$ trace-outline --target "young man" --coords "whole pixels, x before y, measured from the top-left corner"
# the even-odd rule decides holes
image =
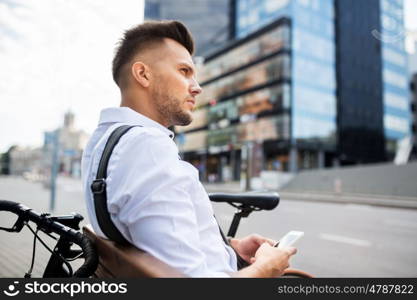
[[[167,128],[173,125],[188,125],[192,120],[192,112],[196,105],[196,97],[202,90],[195,78],[195,67],[192,60],[193,44],[191,35],[182,23],[175,21],[147,22],[126,31],[113,59],[113,77],[121,92],[121,107],[104,109],[101,113],[99,124],[85,149],[82,163],[83,181],[88,213],[94,230],[100,236],[105,236],[98,225],[94,209],[94,202],[90,186],[96,175],[99,162],[108,137],[118,127],[125,124],[136,125],[125,134],[113,150],[107,170],[107,204],[113,223],[129,242],[189,276],[196,277],[226,277],[230,276],[253,277],[277,277],[289,266],[289,257],[297,252],[295,248],[279,249],[272,247],[274,241],[255,235],[240,239],[232,239],[230,248],[222,239],[208,196],[198,178],[198,171],[190,164],[179,159],[177,147],[173,140],[174,134]],[[235,251],[251,265],[238,271]]]

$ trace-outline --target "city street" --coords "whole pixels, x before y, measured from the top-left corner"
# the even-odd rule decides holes
[[[278,239],[290,230],[305,231],[304,237],[297,243],[298,253],[292,260],[292,267],[302,269],[320,277],[417,277],[417,256],[415,255],[417,247],[417,210],[390,208],[348,204],[313,202],[307,202],[282,199],[279,205],[274,211],[262,212],[254,212],[247,219],[243,219],[236,236],[242,236],[254,232],[273,238]],[[22,277],[30,266],[33,238],[29,230],[25,229],[19,234],[0,231],[0,277]],[[0,199],[20,202],[41,212],[47,211],[49,204],[49,191],[39,183],[32,183],[18,177],[0,177]],[[65,214],[76,211],[86,217],[82,192],[81,181],[59,177],[57,195],[56,214]],[[214,203],[217,220],[226,232],[230,223],[235,209],[225,204]],[[48,258],[48,252],[38,243],[34,272],[34,277],[40,276]],[[11,226],[11,215],[0,211],[0,227]],[[89,222],[85,219],[84,224]]]

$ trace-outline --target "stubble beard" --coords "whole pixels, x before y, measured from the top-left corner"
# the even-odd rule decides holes
[[[163,119],[168,121],[170,126],[174,125],[183,126],[189,125],[193,121],[192,116],[190,112],[182,109],[183,102],[179,99],[175,97],[169,95],[165,93],[158,87],[153,94],[154,102],[155,100],[156,109],[160,115]]]

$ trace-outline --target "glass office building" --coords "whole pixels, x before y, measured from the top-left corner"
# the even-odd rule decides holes
[[[216,180],[238,179],[240,175],[243,152],[249,144],[254,158],[251,167],[253,176],[259,176],[260,170],[270,170],[291,171],[321,167],[331,164],[335,149],[335,108],[335,89],[334,56],[328,41],[306,47],[300,42],[305,39],[314,39],[314,33],[301,29],[295,30],[291,20],[284,17],[248,34],[207,57],[204,66],[199,74],[199,80],[204,90],[198,101],[199,108],[194,112],[194,122],[186,127],[178,127],[178,141],[185,158],[204,170],[208,177],[213,176]],[[313,85],[308,83],[308,77],[318,78]],[[315,105],[310,105],[309,100],[315,100]],[[307,6],[305,13],[309,13]]]
[[[228,41],[232,33],[230,22],[231,4],[229,0],[145,0],[145,20],[162,20],[166,19],[182,21],[192,33],[196,44],[196,55],[203,55],[224,44],[224,42]]]
[[[272,1],[238,0],[236,7],[236,36],[242,37],[282,15],[291,17],[292,23],[292,135],[296,144],[318,135],[334,134],[336,124],[337,154],[337,162],[348,164],[378,162],[391,159],[395,153],[398,140],[410,135],[411,123],[406,64],[407,57],[404,48],[403,0],[369,0],[365,1],[345,0],[282,0]]]
[[[215,173],[230,173],[233,178],[238,178],[242,147],[248,143],[253,143],[254,155],[262,160],[253,169],[296,171],[300,169],[318,168],[332,165],[335,152],[336,138],[336,90],[333,0],[311,1],[261,1],[241,0],[235,2],[235,26],[234,31],[238,40],[230,45],[207,57],[200,79],[204,91],[198,103],[207,109],[206,141],[208,174]],[[187,133],[183,147],[186,153],[189,134],[197,135],[196,131]],[[230,166],[231,171],[223,172],[224,165]]]
[[[401,0],[234,0],[232,6],[234,10],[234,26],[231,31],[235,33],[237,39],[206,57],[199,79],[203,87],[203,93],[199,99],[199,109],[195,112],[197,123],[184,128],[177,128],[180,132],[178,139],[183,156],[192,162],[205,174],[219,180],[239,178],[241,164],[249,151],[252,155],[252,176],[259,176],[259,170],[297,171],[303,169],[328,167],[340,164],[352,164],[385,161],[399,139],[410,133],[410,116],[406,88],[405,56],[400,29],[403,28]]]
[[[392,160],[395,154],[398,141],[410,134],[411,123],[406,64],[407,58],[404,47],[403,0],[370,0],[366,1],[336,0],[336,10],[337,72],[338,80],[337,84],[339,108],[338,113],[338,123],[339,141],[338,146],[339,158],[342,164],[371,163]]]
[[[384,130],[387,146],[388,159],[392,157],[396,149],[396,141],[411,135],[411,118],[409,94],[409,88],[407,72],[407,55],[405,49],[405,38],[403,9],[403,0],[380,0],[381,38],[383,74],[382,72],[383,88],[384,120]]]
[[[241,37],[249,33],[261,24],[270,22],[274,19],[281,16],[289,16],[291,21],[291,123],[290,146],[291,150],[289,170],[294,171],[305,168],[314,168],[332,165],[333,152],[336,141],[336,86],[335,61],[334,10],[333,0],[301,0],[291,1],[287,0],[267,1],[240,0],[237,5],[236,22],[236,35]]]
[[[184,158],[194,163],[200,170],[202,166],[209,179],[218,180],[239,179],[242,159],[242,148],[249,143],[255,143],[253,149],[259,149],[255,154],[261,158],[254,163],[253,170],[259,171],[266,168],[271,155],[265,157],[264,152],[266,143],[275,143],[277,148],[274,154],[283,156],[278,163],[282,165],[282,169],[288,169],[288,147],[290,143],[291,113],[291,60],[290,51],[291,45],[290,20],[283,18],[242,39],[235,41],[207,58],[198,78],[203,88],[203,92],[198,99],[198,108],[194,113],[194,120],[188,127],[177,127],[180,150],[185,154]],[[278,141],[285,144],[278,150]]]
[[[384,116],[382,72],[383,68],[381,54],[381,41],[376,36],[381,32],[380,17],[380,0],[356,1],[336,0],[335,5],[335,11],[337,16],[335,24],[336,32],[336,56],[338,111],[338,157],[342,165],[348,165],[360,163],[370,163],[384,161],[386,157],[383,116]]]

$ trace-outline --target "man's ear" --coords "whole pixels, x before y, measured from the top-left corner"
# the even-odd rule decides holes
[[[150,76],[149,67],[141,61],[137,61],[132,65],[131,70],[132,75],[136,82],[143,86],[144,87],[148,87],[150,83]]]

